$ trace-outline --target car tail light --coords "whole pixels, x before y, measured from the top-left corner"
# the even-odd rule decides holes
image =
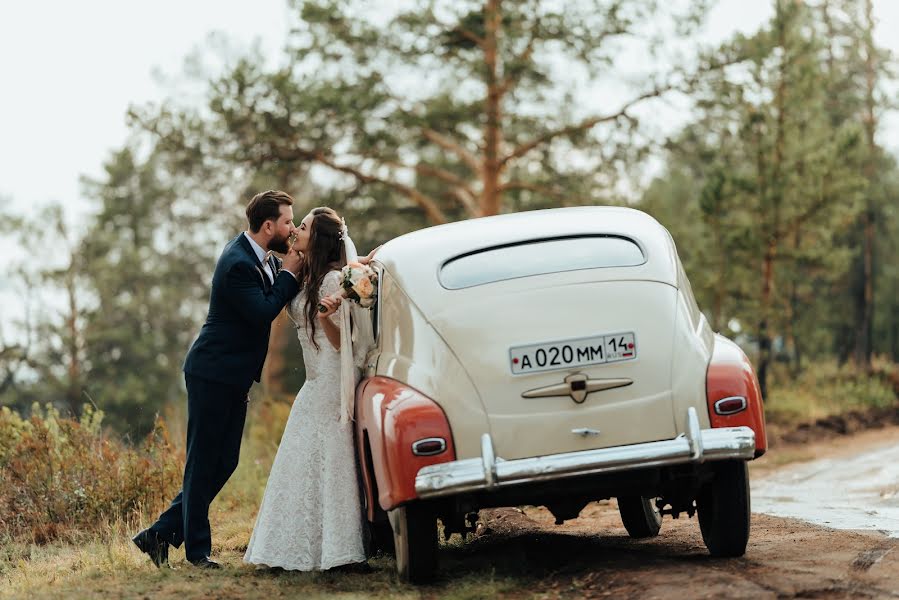
[[[433,437],[435,438],[427,438],[416,441],[412,445],[412,453],[418,456],[432,456],[440,454],[446,450],[447,446],[445,438]]]
[[[741,396],[732,396],[715,401],[714,408],[715,412],[719,415],[730,415],[738,413],[746,409],[747,407],[747,401],[745,397]]]

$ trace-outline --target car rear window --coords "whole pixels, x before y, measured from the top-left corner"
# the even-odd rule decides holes
[[[454,258],[445,263],[440,272],[440,280],[443,286],[449,289],[460,289],[505,280],[557,272],[609,267],[624,267],[642,265],[646,259],[641,249],[633,240],[618,236],[593,235],[535,240],[480,250]]]

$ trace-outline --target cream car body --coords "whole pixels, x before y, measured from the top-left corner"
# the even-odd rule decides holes
[[[441,516],[447,531],[466,529],[464,515],[482,506],[546,502],[560,519],[573,518],[587,500],[620,495],[612,474],[632,472],[654,479],[669,477],[669,470],[710,461],[743,461],[765,452],[764,424],[751,367],[733,343],[715,334],[697,306],[671,236],[655,219],[637,210],[609,207],[582,207],[528,212],[466,221],[426,229],[393,239],[378,252],[376,265],[381,274],[379,300],[375,312],[377,341],[368,358],[366,376],[357,393],[357,430],[371,522],[390,512],[401,573],[414,580],[434,566],[417,567],[409,547],[409,510],[424,512],[425,523]],[[619,488],[630,497],[639,492],[646,518],[657,508],[645,499],[661,497],[667,486],[648,483]],[[743,409],[718,415],[712,402],[743,397]],[[672,512],[692,512],[693,498],[686,492],[670,504]],[[710,398],[710,366],[725,384]],[[427,417],[401,408],[434,404]],[[714,361],[716,353],[732,365],[726,375]],[[698,487],[713,476],[698,474],[692,481]],[[540,483],[557,481],[556,491],[545,491]],[[582,488],[596,482],[595,497]],[[427,452],[412,451],[420,441]],[[563,487],[571,486],[570,503]]]

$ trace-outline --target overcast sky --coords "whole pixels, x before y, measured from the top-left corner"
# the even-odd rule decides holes
[[[30,0],[21,2],[4,2],[0,12],[0,80],[3,90],[0,102],[0,198],[9,199],[16,211],[55,201],[64,202],[76,215],[85,212],[87,204],[80,196],[79,175],[99,176],[104,159],[126,139],[125,113],[129,104],[165,98],[169,90],[158,80],[158,73],[173,75],[180,73],[184,59],[192,50],[205,46],[212,31],[222,32],[245,48],[258,39],[266,53],[276,62],[289,24],[285,0],[230,1],[226,0],[158,0],[138,3],[131,0]],[[737,29],[751,33],[772,13],[769,0],[722,0],[710,16],[708,27],[709,37],[722,39]],[[875,0],[879,25],[879,43],[899,49],[899,1]],[[897,146],[892,138],[881,141],[891,148]]]
[[[167,98],[170,89],[161,84],[157,74],[178,75],[186,55],[209,44],[210,32],[221,32],[243,48],[258,40],[267,56],[277,63],[289,24],[286,0],[161,0],[138,2],[131,0],[26,0],[1,2],[0,17],[0,201],[5,198],[18,213],[55,201],[64,202],[70,215],[82,217],[90,205],[80,196],[79,175],[100,176],[103,161],[126,140],[125,112],[130,104]],[[710,41],[724,39],[737,30],[752,32],[772,13],[770,0],[721,0],[708,19],[706,38]],[[878,43],[899,52],[899,0],[875,0]],[[899,122],[894,114],[887,119],[882,145],[896,150]],[[0,274],[11,254],[9,240],[0,240]],[[7,304],[2,295],[4,281],[0,280],[0,301]]]

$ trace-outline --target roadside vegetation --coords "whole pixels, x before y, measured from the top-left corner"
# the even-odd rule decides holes
[[[456,536],[442,546],[446,565],[467,556],[464,569],[458,578],[445,579],[423,590],[398,582],[392,557],[379,556],[371,560],[372,574],[333,573],[301,574],[256,570],[241,563],[267,477],[290,407],[289,401],[254,401],[249,418],[239,468],[210,509],[216,556],[228,567],[221,572],[197,572],[187,565],[179,551],[172,551],[172,569],[157,570],[130,542],[130,536],[153,520],[179,488],[183,453],[183,434],[171,435],[165,421],[157,417],[153,431],[137,443],[123,440],[102,425],[103,414],[86,407],[79,419],[65,418],[54,409],[36,407],[28,420],[5,407],[0,413],[0,583],[0,598],[48,597],[105,598],[156,596],[269,598],[284,596],[322,597],[340,594],[352,598],[418,598],[422,595],[446,598],[531,597],[534,581],[526,570],[505,569],[498,577],[490,560],[469,557],[468,544]],[[851,412],[898,410],[896,364],[877,359],[871,377],[829,362],[811,365],[794,378],[787,367],[774,369],[774,387],[765,409],[772,431],[790,431]],[[182,432],[184,419],[175,412],[169,416],[172,431]],[[803,460],[809,457],[785,450],[783,460]],[[781,464],[776,447],[770,454],[775,463]]]
[[[875,356],[870,373],[861,373],[850,364],[838,365],[836,361],[819,362],[809,366],[797,374],[784,365],[775,370],[775,385],[766,401],[765,410],[767,422],[787,431],[802,425],[806,425],[851,413],[861,413],[891,409],[899,409],[896,398],[899,393],[899,369],[896,364]]]
[[[229,568],[217,574],[191,571],[174,551],[173,569],[156,570],[128,539],[162,510],[180,486],[184,434],[182,358],[206,315],[210,270],[228,237],[243,229],[245,199],[264,188],[288,189],[296,198],[295,215],[319,205],[333,206],[350,223],[361,250],[430,225],[502,213],[577,205],[623,205],[646,211],[671,231],[695,295],[715,331],[756,344],[752,357],[763,387],[772,448],[762,465],[801,459],[780,448],[813,438],[817,430],[833,436],[899,420],[899,203],[899,163],[882,144],[896,80],[894,59],[876,45],[873,0],[808,1],[770,0],[771,18],[754,32],[737,33],[711,47],[697,34],[708,2],[659,3],[655,0],[407,2],[392,15],[379,3],[357,0],[289,0],[291,34],[279,56],[193,56],[184,87],[162,102],[131,107],[128,142],[108,155],[99,177],[83,180],[92,209],[80,225],[67,221],[62,205],[14,215],[0,203],[0,232],[23,248],[33,248],[37,230],[53,238],[53,261],[27,255],[4,271],[2,282],[21,299],[22,317],[0,333],[0,527],[0,597],[256,597],[344,595],[348,597],[528,597],[538,593],[524,563],[495,571],[484,550],[458,576],[421,591],[397,582],[391,557],[376,557],[372,575],[276,573],[249,569],[240,562],[293,396],[305,377],[298,343],[284,313],[273,324],[265,370],[248,419],[240,466],[211,508],[215,555]],[[648,117],[684,103],[677,132],[659,132]],[[442,549],[448,560],[485,545],[454,540]],[[637,62],[647,66],[641,73],[620,70]],[[575,592],[550,588],[547,598]]]

